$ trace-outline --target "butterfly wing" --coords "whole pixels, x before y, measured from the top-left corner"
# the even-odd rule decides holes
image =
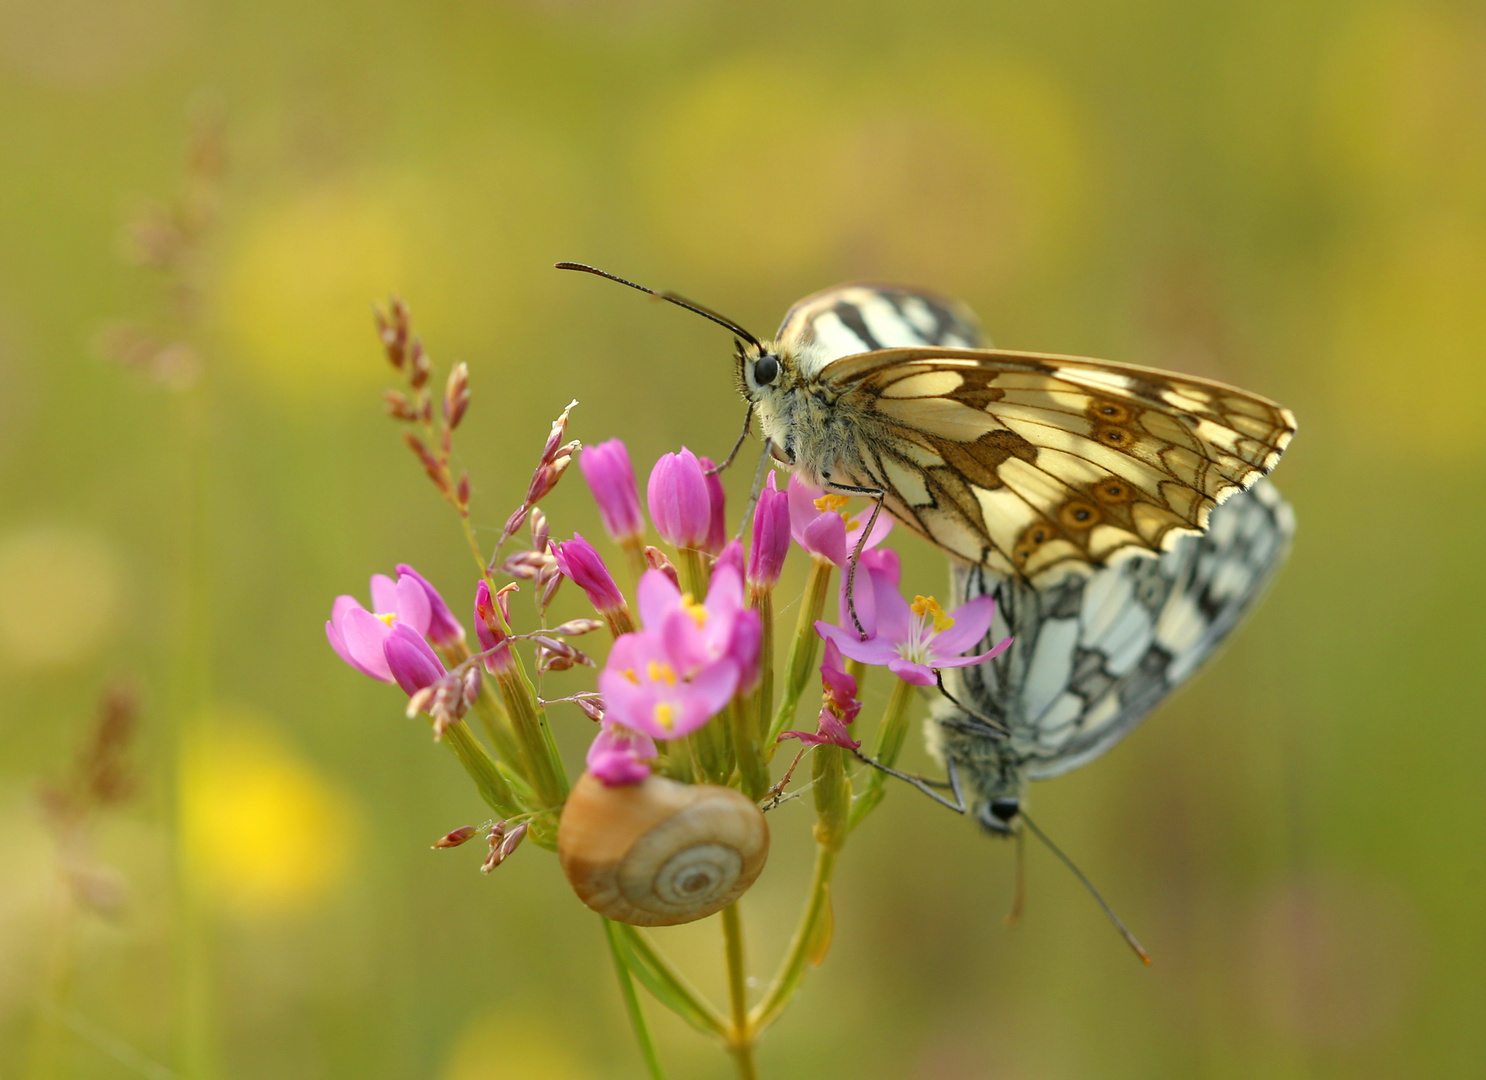
[[[1203,530],[1215,506],[1271,471],[1296,430],[1293,413],[1268,399],[1215,381],[1114,362],[1074,357],[977,349],[917,347],[884,349],[835,359],[821,367],[817,381],[858,424],[857,461],[841,463],[853,486],[883,489],[887,506],[901,520],[950,552],[1005,575],[1022,575],[1044,589],[1070,575],[1132,555],[1165,552],[1182,536]]]
[[[985,665],[943,672],[948,689],[961,701],[1008,729],[1003,751],[1031,780],[1055,776],[1097,756],[1117,741],[1214,653],[1266,588],[1287,555],[1295,527],[1293,511],[1267,480],[1232,498],[1214,511],[1205,534],[1184,536],[1158,558],[1129,560],[1069,579],[1049,590],[1037,590],[1021,579],[1000,577],[982,566],[958,564],[952,569],[952,587],[957,603],[989,593],[997,599],[997,611],[984,646],[1013,634],[1013,646]],[[975,724],[956,710],[939,718],[942,724]]]
[[[775,339],[791,354],[801,358],[802,369],[811,375],[832,360],[869,351],[900,347],[933,346],[951,348],[976,348],[990,345],[973,313],[961,303],[925,290],[900,286],[852,282],[821,291],[796,303],[785,316]]]

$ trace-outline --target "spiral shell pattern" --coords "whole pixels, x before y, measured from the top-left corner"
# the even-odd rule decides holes
[[[560,861],[570,882],[585,905],[613,919],[640,926],[674,925],[707,917],[731,903],[752,885],[766,862],[769,843],[768,827],[756,804],[735,790],[712,785],[686,785],[655,775],[638,784],[608,787],[587,773],[576,784],[564,809],[558,840]]]

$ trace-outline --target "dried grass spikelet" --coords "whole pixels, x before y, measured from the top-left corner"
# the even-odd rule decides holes
[[[574,785],[563,812],[558,835],[558,853],[564,873],[584,904],[612,919],[639,926],[673,925],[699,920],[722,909],[747,891],[762,870],[768,855],[769,833],[763,814],[753,802],[736,790],[712,785],[687,785],[653,774],[638,784],[609,787],[587,772]]]

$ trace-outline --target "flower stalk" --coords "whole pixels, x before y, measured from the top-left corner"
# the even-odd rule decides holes
[[[764,742],[764,754],[772,758],[779,734],[793,721],[801,697],[813,678],[822,642],[815,630],[829,596],[833,564],[827,559],[818,556],[813,558],[786,666],[786,678],[783,698],[776,711]]]

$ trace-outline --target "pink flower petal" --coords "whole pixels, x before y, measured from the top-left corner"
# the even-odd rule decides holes
[[[384,682],[394,682],[393,676],[383,653],[383,644],[391,632],[387,624],[362,608],[358,607],[347,611],[339,629],[345,646],[355,667],[367,674]]]
[[[800,543],[807,552],[827,559],[840,567],[845,561],[847,554],[845,524],[838,513],[817,513],[817,517],[804,527]]]
[[[372,611],[377,614],[388,614],[397,612],[398,604],[398,596],[396,583],[392,578],[381,574],[374,574],[370,580],[370,589],[372,600]]]
[[[652,569],[645,572],[640,578],[637,593],[642,626],[659,628],[664,621],[666,614],[678,606],[682,595],[678,586],[662,571]]]
[[[981,595],[967,602],[950,613],[955,625],[934,636],[930,644],[935,657],[945,657],[957,655],[975,646],[985,635],[990,626],[995,604],[993,596]]]
[[[898,654],[893,643],[880,635],[861,642],[855,630],[838,627],[821,620],[815,624],[816,631],[824,639],[834,642],[845,656],[863,663],[880,666],[885,664]]]
[[[916,685],[929,686],[936,685],[936,679],[932,670],[928,666],[912,662],[895,655],[887,664],[888,669],[902,680]]]
[[[398,622],[409,627],[421,637],[427,636],[432,620],[432,608],[427,592],[418,580],[409,576],[400,576],[396,585],[397,605],[395,609],[398,617]]]

